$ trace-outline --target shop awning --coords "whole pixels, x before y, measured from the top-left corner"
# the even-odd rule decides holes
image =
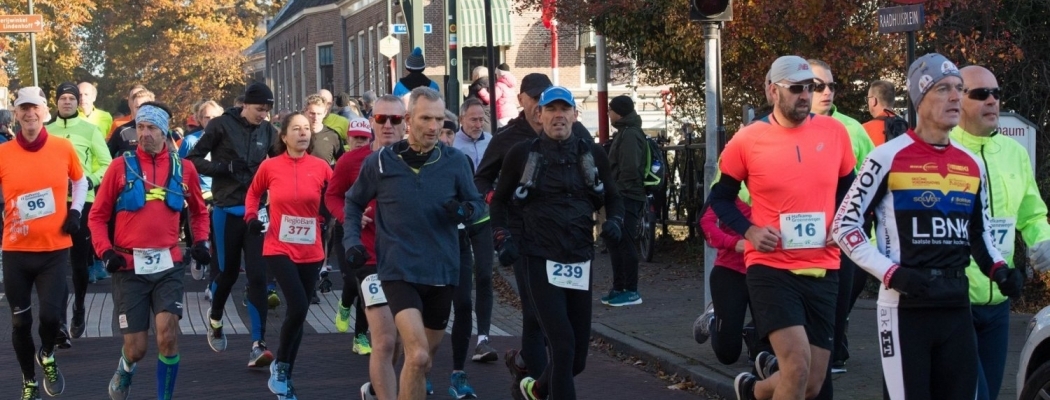
[[[487,27],[485,23],[485,0],[458,0],[459,7],[458,20],[458,46],[463,47],[486,47],[486,31]],[[493,46],[509,46],[513,44],[513,34],[511,16],[512,11],[507,0],[491,0],[492,14]]]

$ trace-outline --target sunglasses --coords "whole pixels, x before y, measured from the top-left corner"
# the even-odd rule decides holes
[[[813,92],[814,84],[787,84],[778,82],[774,82],[775,85],[780,87],[788,89],[791,94],[800,94],[804,92]]]
[[[820,83],[814,84],[814,93],[820,93],[824,92],[826,88],[830,88],[832,92],[837,92],[838,84],[835,82],[831,82],[827,83]]]
[[[388,120],[393,125],[400,125],[403,121],[404,117],[400,115],[387,115],[377,114],[373,116],[375,122],[381,125],[385,124]]]
[[[993,97],[997,100],[999,100],[1002,92],[1000,88],[975,88],[973,89],[965,89],[964,91],[969,99],[980,101],[984,101],[988,99],[989,95]]]

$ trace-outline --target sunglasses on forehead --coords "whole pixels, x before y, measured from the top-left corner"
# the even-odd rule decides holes
[[[814,88],[814,84],[810,83],[806,84],[788,84],[777,82],[773,84],[779,87],[788,89],[791,94],[800,94],[804,92],[813,92]]]
[[[965,89],[964,91],[969,99],[980,101],[984,101],[988,99],[989,95],[993,97],[997,100],[999,100],[1002,92],[1000,88],[975,88],[973,89]]]
[[[404,117],[400,115],[389,115],[377,114],[373,116],[376,123],[381,124],[379,125],[385,124],[388,120],[393,125],[400,125],[403,121]]]

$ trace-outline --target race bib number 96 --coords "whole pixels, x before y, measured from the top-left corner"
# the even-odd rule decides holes
[[[37,191],[22,195],[17,198],[17,204],[21,219],[27,221],[47,216],[56,213],[54,194],[51,188],[46,188]]]
[[[589,290],[590,276],[590,261],[575,263],[561,263],[548,260],[546,263],[546,267],[548,282],[555,286],[568,289],[583,290]]]

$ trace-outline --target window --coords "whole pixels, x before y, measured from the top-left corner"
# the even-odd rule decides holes
[[[296,54],[292,52],[291,56],[291,60],[289,64],[289,85],[291,88],[291,97],[290,102],[292,109],[297,110],[301,109],[298,106],[299,102],[299,98],[297,85],[295,83],[296,74],[295,69],[295,60]]]
[[[585,71],[584,82],[587,84],[597,84],[597,62],[596,47],[591,46],[584,49],[584,66]]]
[[[300,82],[301,92],[305,98],[307,93],[305,64],[306,52],[306,48],[301,48],[300,53]],[[303,105],[305,107],[305,101]]]
[[[378,93],[382,93],[383,89],[381,88],[389,87],[386,80],[386,75],[387,75],[385,66],[388,65],[386,57],[378,53],[378,46],[380,41],[383,37],[383,24],[379,23],[376,27],[376,45],[377,49],[376,60],[376,69],[377,81],[374,90]]]
[[[283,106],[283,101],[282,94],[283,96],[284,86],[282,80],[281,69],[282,65],[280,60],[278,60],[274,70],[273,77],[275,84],[275,106]]]
[[[487,49],[484,47],[464,47],[462,53],[462,60],[460,60],[460,64],[464,68],[461,72],[462,77],[461,81],[468,85],[473,82],[472,77],[473,70],[477,67],[481,66],[487,68]],[[495,65],[499,65],[501,63],[500,58],[500,49],[496,49],[496,61]]]
[[[347,76],[350,81],[348,87],[350,91],[359,96],[364,93],[358,89],[357,84],[353,80],[355,76],[356,67],[354,62],[355,58],[355,45],[351,37],[347,37],[348,47],[347,59],[348,67],[348,72]]]
[[[358,93],[362,94],[369,89],[365,88],[367,66],[365,56],[366,52],[364,49],[364,32],[360,31],[357,38],[358,60],[358,75],[356,83],[358,89]]]
[[[376,66],[377,47],[376,45],[374,27],[370,27],[368,37],[368,67],[371,75],[368,77],[370,90],[376,90],[377,75]]]

